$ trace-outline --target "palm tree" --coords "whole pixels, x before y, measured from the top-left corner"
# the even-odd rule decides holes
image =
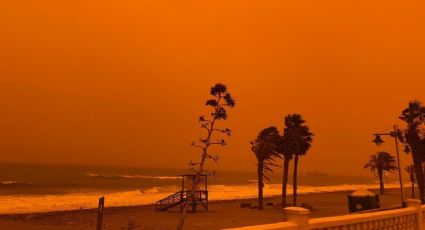
[[[295,138],[289,134],[291,133],[289,131],[285,132],[284,130],[283,136],[282,134],[278,148],[279,155],[280,154],[281,154],[283,158],[283,162],[282,187],[281,199],[282,207],[286,207],[287,202],[286,200],[287,192],[287,188],[289,173],[289,166],[290,162],[293,158],[294,153],[297,151],[297,141],[293,139]]]
[[[406,109],[403,110],[401,115],[399,118],[404,121],[408,125],[404,133],[404,138],[403,142],[407,143],[410,148],[410,151],[412,156],[415,174],[419,190],[420,199],[422,203],[425,203],[425,179],[423,163],[424,157],[425,156],[424,139],[421,137],[423,134],[420,127],[424,124],[425,118],[425,107],[418,101],[411,101]]]
[[[264,129],[260,132],[255,140],[251,142],[251,148],[255,155],[257,160],[257,165],[258,187],[258,205],[260,210],[264,210],[263,201],[263,195],[264,179],[268,181],[268,177],[264,174],[267,172],[272,172],[271,166],[274,166],[274,160],[280,157],[276,150],[278,142],[280,138],[279,132],[276,127],[271,127]]]
[[[414,198],[415,198],[415,184],[416,180],[415,179],[415,173],[414,166],[412,165],[410,165],[405,168],[406,173],[407,172],[408,172],[411,184],[411,195],[412,193],[411,197]]]
[[[369,169],[375,176],[377,176],[380,182],[380,193],[384,195],[384,182],[383,178],[384,174],[385,171],[389,172],[393,172],[397,170],[398,169],[396,159],[390,154],[386,152],[379,152],[375,154],[370,156],[369,160],[364,166],[365,169]]]
[[[294,162],[293,185],[293,205],[296,206],[297,204],[297,178],[299,157],[305,155],[310,148],[313,140],[313,133],[311,133],[309,127],[305,125],[305,120],[298,114],[290,114],[285,117],[284,122],[285,126],[284,131],[284,137],[291,143],[290,145],[293,152],[292,154],[294,157]]]

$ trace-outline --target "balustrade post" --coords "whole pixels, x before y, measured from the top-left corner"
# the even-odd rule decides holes
[[[407,207],[412,207],[416,209],[417,211],[417,225],[419,230],[424,230],[423,217],[423,213],[421,209],[421,201],[419,200],[413,199],[409,199],[405,202],[407,203]]]
[[[309,228],[309,219],[310,211],[307,209],[302,208],[298,207],[287,207],[289,208],[284,208],[284,220],[288,222],[296,223],[299,227],[299,230],[308,230]]]

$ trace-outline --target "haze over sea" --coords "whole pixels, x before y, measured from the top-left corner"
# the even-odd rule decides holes
[[[27,213],[95,208],[97,204],[97,199],[101,196],[106,196],[106,206],[130,206],[151,204],[160,199],[180,190],[180,175],[188,172],[187,170],[167,169],[155,169],[91,166],[79,166],[20,164],[8,164],[2,163],[0,167],[0,214]],[[253,172],[219,171],[216,177],[209,177],[209,196],[211,200],[221,200],[251,198],[256,197],[257,193],[256,175],[253,169]],[[301,173],[299,178],[300,184],[299,193],[312,193],[336,191],[353,190],[360,188],[376,188],[376,182],[373,177],[349,176],[336,176],[314,171],[316,172]],[[281,191],[280,179],[281,173],[277,168],[275,173],[269,174],[270,180],[265,187],[265,196],[279,195]],[[387,187],[396,187],[396,182],[389,177]]]

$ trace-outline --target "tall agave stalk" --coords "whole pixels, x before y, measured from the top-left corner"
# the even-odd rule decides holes
[[[211,146],[218,145],[223,146],[227,144],[223,139],[219,140],[213,140],[213,135],[218,132],[230,136],[231,130],[227,128],[222,129],[216,127],[218,121],[228,119],[226,108],[232,108],[235,106],[235,102],[231,95],[227,90],[226,86],[222,84],[217,84],[212,87],[210,93],[214,98],[207,100],[206,105],[214,110],[209,117],[201,116],[199,119],[199,123],[201,128],[206,130],[206,136],[198,141],[192,143],[192,146],[201,150],[200,161],[196,163],[192,162],[190,164],[196,174],[191,190],[191,193],[188,195],[186,203],[184,205],[177,229],[182,230],[184,226],[187,210],[189,205],[194,203],[196,189],[200,182],[201,175],[207,171],[203,168],[207,159],[211,159],[217,162],[220,156],[210,154],[209,150]]]

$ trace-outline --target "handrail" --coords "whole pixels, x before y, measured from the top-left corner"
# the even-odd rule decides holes
[[[285,222],[271,224],[251,226],[236,228],[232,228],[232,230],[269,230],[273,229],[280,230],[331,230],[342,229],[383,230],[389,229],[412,230],[425,230],[425,205],[421,206],[419,200],[407,200],[408,207],[404,208],[382,211],[347,215],[312,219],[309,219],[310,212],[306,209],[297,207],[289,207],[284,209]]]
[[[416,214],[417,211],[418,210],[412,207],[407,208],[392,210],[376,212],[372,213],[356,214],[342,216],[338,216],[319,218],[309,220],[309,225],[310,229],[322,228],[333,227],[341,225],[349,225],[361,223],[374,221],[380,219],[387,219],[407,215]]]
[[[173,197],[180,196],[181,196],[182,192],[183,191],[179,191],[179,192],[173,194],[168,196],[168,197],[162,199],[156,202],[156,204],[158,203],[162,203],[166,201],[167,201]]]
[[[279,229],[292,230],[298,230],[299,228],[299,227],[296,223],[290,222],[282,222],[280,223],[261,225],[261,230],[275,230]],[[248,226],[246,227],[242,227],[236,229],[240,230],[259,230],[258,226]],[[226,230],[231,230],[234,228],[230,228],[228,229],[223,229]]]
[[[155,207],[156,210],[161,211],[165,210],[183,202],[187,201],[188,197],[191,193],[191,191],[179,191],[160,200],[154,203]],[[199,191],[195,191],[195,195],[194,199],[195,201],[202,200],[206,199],[208,194],[208,190],[197,190]]]

